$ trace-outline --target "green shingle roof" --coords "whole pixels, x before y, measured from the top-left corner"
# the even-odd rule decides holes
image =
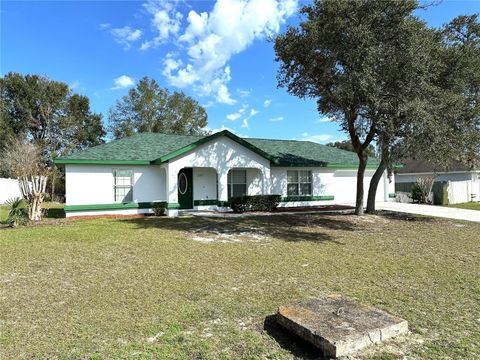
[[[240,138],[227,131],[223,131],[209,136],[176,135],[153,133],[143,133],[117,140],[74,153],[67,157],[58,158],[55,162],[59,164],[83,163],[100,164],[147,164],[164,162],[215,138],[224,135],[234,140],[269,159],[274,166],[327,166],[352,168],[357,166],[358,160],[355,153],[307,141],[281,140],[246,138]],[[369,165],[376,165],[379,163],[374,159],[370,159]]]

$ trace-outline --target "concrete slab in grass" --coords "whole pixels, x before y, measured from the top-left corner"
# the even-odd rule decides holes
[[[408,332],[408,325],[407,321],[375,308],[358,304],[341,296],[330,296],[324,298],[312,299],[300,304],[289,306],[281,306],[278,311],[277,320],[280,325],[319,348],[323,355],[334,358],[350,354],[365,347]]]

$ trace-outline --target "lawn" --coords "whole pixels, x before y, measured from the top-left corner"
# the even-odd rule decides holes
[[[473,210],[480,210],[480,202],[469,202],[465,203],[455,204],[449,205],[449,207],[453,207],[457,208]]]
[[[270,316],[275,313],[278,306],[325,294],[342,294],[409,320],[412,335],[359,354],[360,358],[480,358],[480,244],[478,239],[480,224],[455,221],[390,215],[357,217],[350,215],[301,215],[252,217],[239,219],[159,218],[72,220],[55,220],[55,225],[44,225],[15,229],[0,229],[0,358],[83,358],[231,359],[249,358],[290,359],[296,357],[313,358],[312,349],[298,341],[292,340],[272,324]]]

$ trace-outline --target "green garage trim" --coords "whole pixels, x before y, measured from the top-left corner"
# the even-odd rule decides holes
[[[194,200],[194,206],[205,206],[214,205],[218,205],[218,200],[216,199],[207,199],[203,200]]]
[[[332,195],[321,195],[319,196],[291,196],[283,197],[281,198],[281,202],[287,202],[306,201],[319,201],[334,200],[334,196]]]
[[[153,204],[165,204],[165,206],[168,206],[167,202],[161,201],[159,202],[133,202],[123,203],[101,204],[97,204],[75,205],[66,205],[63,209],[67,212],[94,211],[115,210],[141,209],[149,209],[153,207]]]

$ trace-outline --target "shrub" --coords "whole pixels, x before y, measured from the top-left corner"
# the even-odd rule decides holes
[[[243,212],[247,210],[247,196],[242,196],[238,197],[231,197],[227,203],[227,206],[231,208],[234,212],[239,213]]]
[[[235,212],[254,211],[265,211],[269,212],[274,211],[277,207],[281,200],[281,195],[256,195],[250,196],[246,195],[244,196],[231,198],[228,202],[228,206]]]
[[[7,223],[12,227],[16,227],[20,225],[24,225],[28,223],[28,210],[23,199],[19,198],[15,198],[8,201],[7,200],[7,204],[10,208],[7,219]]]
[[[411,197],[414,202],[425,204],[430,202],[430,195],[432,191],[432,188],[434,184],[434,177],[425,176],[423,177],[418,177],[415,184],[413,184],[412,189],[412,193]]]
[[[421,203],[423,198],[423,194],[421,189],[419,185],[416,183],[415,182],[412,186],[411,193],[411,197],[413,201],[414,202]]]
[[[154,202],[152,206],[152,210],[153,210],[155,216],[161,216],[165,215],[166,207],[166,203],[164,202]]]

